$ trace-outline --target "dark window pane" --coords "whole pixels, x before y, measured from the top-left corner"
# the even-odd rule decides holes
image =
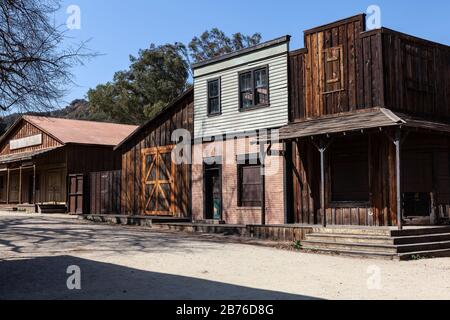
[[[249,91],[253,90],[251,80],[251,72],[247,72],[240,75],[240,88],[241,92],[245,91]]]
[[[253,93],[251,92],[245,92],[241,93],[241,107],[243,108],[252,107],[253,105]]]
[[[212,114],[220,113],[219,98],[210,98],[209,101],[209,113]]]
[[[209,82],[208,91],[208,96],[211,97],[218,97],[219,95],[219,82],[218,80],[214,80]]]
[[[266,88],[258,88],[257,90],[256,88],[255,104],[258,105],[268,104],[268,89]]]
[[[257,88],[266,87],[267,85],[267,70],[265,69],[255,70],[255,87]]]

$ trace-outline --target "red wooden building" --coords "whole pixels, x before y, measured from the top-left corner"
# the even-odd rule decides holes
[[[10,127],[0,140],[0,202],[3,206],[24,208],[30,211],[68,211],[72,213],[81,213],[83,209],[83,194],[85,190],[83,186],[83,180],[89,172],[96,171],[119,169],[121,164],[120,159],[113,152],[113,147],[137,127],[127,125],[31,116],[23,116]]]

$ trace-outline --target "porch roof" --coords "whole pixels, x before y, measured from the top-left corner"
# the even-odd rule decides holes
[[[279,138],[281,141],[305,137],[310,137],[319,135],[340,133],[377,128],[398,126],[405,127],[420,128],[437,131],[450,132],[450,124],[430,121],[398,113],[395,113],[388,109],[384,108],[373,108],[350,113],[340,114],[335,116],[325,117],[305,121],[296,123],[292,123],[279,129]]]
[[[0,164],[4,164],[13,163],[19,161],[24,161],[31,160],[38,156],[51,152],[57,149],[62,148],[60,147],[53,147],[55,148],[50,148],[38,150],[27,152],[23,152],[15,154],[11,154],[0,156]]]

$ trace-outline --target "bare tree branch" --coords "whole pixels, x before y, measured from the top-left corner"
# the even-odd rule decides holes
[[[40,111],[47,111],[59,106],[59,102],[66,93],[69,86],[74,84],[71,70],[74,65],[82,65],[85,60],[96,56],[87,49],[86,41],[74,46],[66,45],[67,35],[64,26],[56,26],[52,21],[51,17],[60,7],[60,0],[0,0],[0,109],[4,111],[13,108],[19,112]]]

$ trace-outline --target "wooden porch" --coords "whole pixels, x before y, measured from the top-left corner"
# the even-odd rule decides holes
[[[433,225],[448,224],[450,215],[450,124],[431,122],[394,113],[386,109],[374,109],[327,117],[316,120],[294,123],[280,129],[280,140],[287,142],[287,157],[292,169],[288,176],[288,184],[293,188],[290,194],[292,206],[289,222],[327,225],[397,226],[400,230],[406,225]]]

